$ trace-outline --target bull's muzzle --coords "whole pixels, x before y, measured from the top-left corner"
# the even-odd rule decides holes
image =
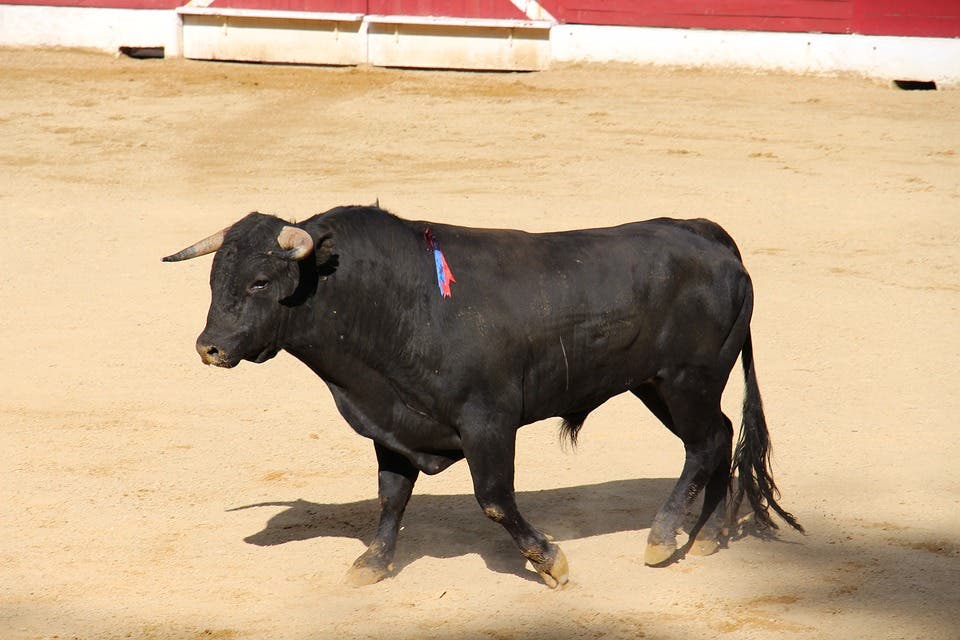
[[[228,368],[235,366],[237,361],[229,357],[227,353],[217,346],[199,340],[196,344],[196,348],[204,364]]]

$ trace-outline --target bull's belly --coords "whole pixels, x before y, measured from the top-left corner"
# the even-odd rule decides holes
[[[523,390],[524,424],[538,420],[554,417],[560,417],[591,411],[609,399],[653,380],[657,374],[657,368],[649,366],[642,362],[631,362],[612,356],[606,362],[584,363],[571,363],[569,358],[552,359],[549,363],[532,368],[525,373]]]

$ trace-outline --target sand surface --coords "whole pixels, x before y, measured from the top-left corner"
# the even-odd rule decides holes
[[[955,639],[960,631],[960,386],[960,92],[903,92],[858,78],[813,78],[607,66],[566,67],[539,74],[475,74],[132,60],[86,53],[0,50],[0,383],[0,639],[37,639],[616,638],[890,638]],[[209,257],[171,266],[159,259],[255,209],[299,219],[340,204],[375,201],[403,216],[482,226],[548,230],[607,225],[662,215],[710,217],[724,225],[739,242],[758,294],[752,334],[784,505],[808,528],[808,536],[785,531],[776,542],[744,537],[710,558],[689,558],[662,570],[642,566],[647,527],[682,466],[682,446],[634,398],[618,397],[590,416],[575,452],[557,444],[557,420],[531,426],[519,433],[518,503],[532,522],[558,539],[570,562],[571,586],[557,593],[541,585],[500,527],[484,518],[473,499],[466,464],[420,480],[406,516],[392,579],[358,590],[340,584],[346,568],[372,538],[376,515],[376,472],[372,446],[342,422],[324,385],[289,355],[228,371],[202,366],[192,346],[207,312]],[[724,405],[737,421],[741,385],[736,371]]]

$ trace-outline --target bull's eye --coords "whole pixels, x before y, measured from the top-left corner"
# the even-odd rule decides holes
[[[253,292],[259,291],[265,289],[270,285],[270,281],[265,278],[258,278],[250,285],[249,290]]]

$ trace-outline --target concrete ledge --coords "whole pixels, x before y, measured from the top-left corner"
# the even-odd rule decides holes
[[[186,7],[176,10],[182,21],[182,56],[195,59],[339,65],[354,65],[367,62],[366,39],[361,14],[340,14],[280,11],[261,11]]]
[[[544,21],[429,18],[410,16],[368,16],[368,62],[374,66],[459,69],[470,70],[499,70],[522,71],[542,70],[549,67],[551,57],[550,30],[552,23]]]
[[[197,59],[348,65],[367,63],[379,66],[470,69],[477,70],[537,70],[547,68],[550,58],[549,34],[553,23],[548,21],[374,15],[257,10],[188,6],[176,10],[182,20],[182,56]]]
[[[176,9],[176,12],[182,16],[214,16],[246,18],[280,19],[295,20],[341,22],[362,22],[365,14],[357,13],[314,12],[300,11],[249,9],[203,7],[187,5]]]
[[[366,19],[368,23],[387,24],[397,24],[418,25],[457,28],[461,27],[465,28],[476,27],[528,29],[549,29],[556,25],[554,21],[542,20],[454,17],[432,16],[390,15],[367,15]]]
[[[719,31],[655,28],[577,25],[558,25],[551,30],[552,58],[560,62],[626,62],[672,66],[720,68],[737,68],[810,74],[854,73],[885,80],[902,79],[935,81],[938,86],[960,86],[960,39],[940,38],[733,31]]]

